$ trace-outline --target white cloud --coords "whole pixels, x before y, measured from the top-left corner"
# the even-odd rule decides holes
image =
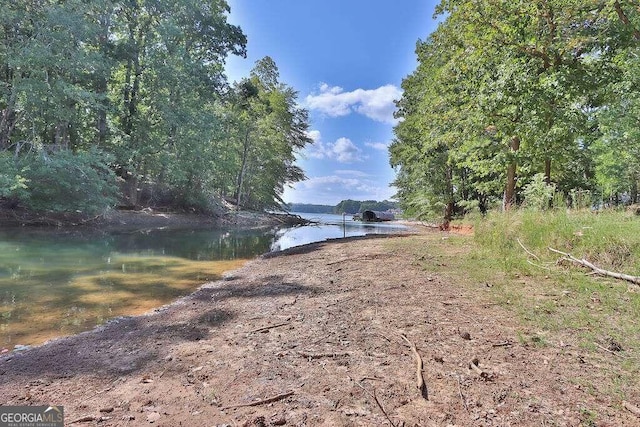
[[[366,142],[365,145],[374,149],[382,151],[387,151],[389,146],[385,143],[375,142]]]
[[[313,142],[317,142],[320,141],[321,137],[321,134],[319,130],[311,130],[307,132],[306,131],[307,136],[312,139]]]
[[[344,92],[343,88],[336,86],[332,87],[325,83],[320,84],[320,93],[308,95],[305,100],[305,106],[310,109],[319,111],[331,117],[339,117],[348,115],[355,112],[380,122],[392,124],[396,124],[397,120],[393,116],[395,109],[395,105],[394,101],[400,98],[402,93],[401,89],[393,85],[387,85],[371,90],[359,89],[349,92]]]
[[[355,177],[341,176],[337,173],[332,175],[312,177],[304,181],[296,183],[292,188],[286,188],[283,197],[288,203],[313,203],[333,205],[338,203],[342,200],[350,199],[359,200],[381,200],[390,199],[395,193],[396,189],[390,186],[381,185],[381,183],[365,177]],[[353,172],[353,176],[360,174],[367,175],[358,171],[340,171],[343,172]]]
[[[365,177],[370,177],[371,175],[362,171],[356,170],[351,170],[346,169],[342,170],[335,170],[334,173],[340,175],[346,175],[364,178]]]
[[[362,155],[362,150],[355,145],[350,139],[343,137],[332,143],[326,143],[321,140],[321,136],[319,131],[312,131],[308,133],[311,138],[314,139],[314,143],[307,147],[305,153],[308,157],[319,159],[331,159],[343,163],[352,163],[362,161],[366,158]],[[312,137],[311,132],[317,132]]]

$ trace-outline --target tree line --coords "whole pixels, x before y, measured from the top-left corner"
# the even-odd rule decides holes
[[[311,213],[342,214],[344,213],[349,214],[361,213],[367,210],[380,211],[385,211],[398,208],[398,203],[391,201],[376,201],[374,200],[360,201],[348,199],[340,201],[336,206],[330,205],[307,204],[299,203],[292,203],[285,206],[287,210],[296,212]]]
[[[250,75],[239,82],[230,83],[224,73],[225,59],[230,55],[246,56],[246,37],[240,28],[227,22],[229,7],[225,0],[108,0],[22,1],[0,0],[0,203],[7,208],[22,207],[35,210],[97,212],[118,204],[134,207],[145,205],[210,210],[213,200],[226,199],[246,208],[261,209],[279,207],[284,185],[304,179],[304,172],[294,164],[294,154],[308,143],[308,112],[297,105],[297,91],[280,81],[277,65],[269,56],[257,62]]]
[[[565,203],[578,207],[601,203],[637,202],[640,176],[640,6],[632,0],[535,0],[526,1],[442,0],[435,12],[442,21],[428,39],[417,43],[418,68],[402,82],[403,96],[397,103],[395,138],[390,148],[390,161],[397,171],[396,186],[404,211],[417,216],[439,215],[448,221],[456,214],[479,208],[483,211],[500,204],[506,209],[515,205],[533,203],[560,193]]]

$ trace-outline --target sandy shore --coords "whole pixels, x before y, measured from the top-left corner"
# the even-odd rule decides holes
[[[431,426],[584,426],[584,407],[610,420],[610,425],[640,426],[640,419],[621,408],[614,396],[601,395],[579,388],[577,378],[600,375],[578,347],[532,347],[518,342],[518,320],[488,299],[485,285],[460,285],[448,274],[437,274],[420,264],[409,248],[440,244],[445,234],[428,231],[415,236],[358,238],[308,245],[252,261],[223,280],[207,284],[193,294],[145,316],[121,318],[92,331],[54,341],[40,347],[0,357],[0,402],[4,405],[64,405],[66,424],[112,426],[223,426],[376,426],[380,425]],[[434,257],[434,265],[446,265],[446,258]],[[416,385],[420,375],[426,385],[420,391]],[[425,366],[418,374],[416,354]],[[465,256],[458,251],[447,256]]]

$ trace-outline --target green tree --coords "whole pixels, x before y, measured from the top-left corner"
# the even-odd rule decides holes
[[[236,155],[236,183],[234,194],[237,205],[257,209],[276,208],[283,203],[281,196],[284,190],[284,186],[304,179],[304,173],[295,163],[295,154],[311,141],[307,134],[308,126],[308,111],[297,106],[297,92],[290,87],[279,82],[279,71],[274,61],[270,57],[266,57],[256,63],[249,78],[236,84],[231,107],[236,112],[232,116],[233,123],[229,127]]]

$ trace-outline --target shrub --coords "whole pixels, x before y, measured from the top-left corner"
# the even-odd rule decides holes
[[[524,202],[525,207],[536,210],[546,210],[550,207],[550,203],[554,196],[556,188],[554,184],[549,184],[546,182],[544,174],[540,173],[534,175],[530,183],[523,188]]]
[[[37,211],[70,212],[93,214],[101,212],[115,204],[117,195],[116,176],[108,167],[108,156],[95,148],[85,152],[74,153],[69,150],[60,151],[50,154],[40,153],[22,159],[24,175],[26,180],[26,195],[21,196],[21,201],[26,207]]]

